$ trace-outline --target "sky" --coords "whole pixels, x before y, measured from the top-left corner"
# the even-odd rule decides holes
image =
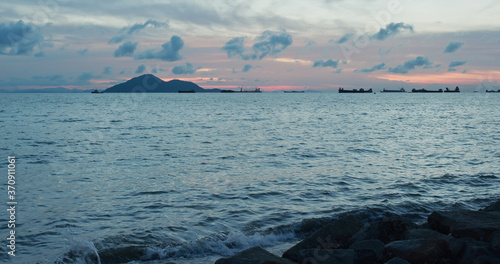
[[[63,87],[73,89],[104,89],[142,74],[151,73],[164,80],[179,79],[194,82],[204,88],[261,87],[264,91],[285,90],[333,90],[339,87],[351,88],[397,89],[459,87],[463,90],[480,91],[500,88],[500,4],[497,0],[455,1],[441,0],[343,0],[289,1],[198,0],[170,1],[156,0],[142,1],[122,0],[96,1],[45,0],[27,1],[0,2],[0,89],[33,89]]]

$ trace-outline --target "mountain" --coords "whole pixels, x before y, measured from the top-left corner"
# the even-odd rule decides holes
[[[111,87],[103,91],[105,93],[131,93],[135,92],[156,93],[176,93],[180,90],[181,91],[189,91],[193,90],[196,92],[220,92],[220,89],[205,89],[192,82],[184,81],[175,79],[170,81],[166,82],[155,76],[151,74],[145,74],[140,76],[133,78],[125,82]]]

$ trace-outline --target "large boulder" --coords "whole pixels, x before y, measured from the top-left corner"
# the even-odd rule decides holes
[[[222,258],[216,261],[215,264],[297,264],[287,259],[281,258],[259,247],[253,247],[236,254],[231,257],[227,258]]]
[[[329,264],[333,263],[344,264],[354,264],[355,256],[356,252],[351,249],[306,249],[300,251],[298,263],[303,264]]]
[[[350,215],[334,221],[317,231],[288,250],[283,254],[283,258],[286,258],[298,262],[300,257],[300,251],[310,249],[324,249],[328,250],[333,249],[347,248],[349,239],[360,230],[363,226],[359,219],[352,215]]]
[[[428,263],[428,264],[439,263],[448,263],[452,258],[448,244],[445,239],[437,238],[429,238],[425,239],[420,239],[404,240],[394,241],[386,245],[383,252],[383,259],[387,261],[393,258],[398,257],[403,259],[413,264]]]
[[[351,244],[357,241],[367,240],[374,239],[378,239],[384,243],[388,243],[394,241],[403,239],[405,232],[409,230],[418,227],[413,222],[400,218],[389,218],[374,223],[364,228],[358,233],[354,236],[350,242]]]
[[[496,211],[487,212],[485,211],[478,211],[458,210],[456,211],[441,211],[433,212],[428,218],[428,223],[431,228],[443,234],[450,234],[458,238],[467,237],[471,237],[477,240],[484,241],[491,241],[494,232],[500,231],[500,212]]]

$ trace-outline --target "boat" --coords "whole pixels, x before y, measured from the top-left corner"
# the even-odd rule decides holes
[[[442,89],[436,90],[428,90],[423,88],[421,89],[412,89],[412,93],[442,93],[443,91]]]
[[[406,92],[404,88],[399,89],[395,90],[388,89],[384,88],[381,92],[387,93],[391,93],[404,92],[402,93]]]
[[[363,89],[365,88],[360,88],[359,90],[357,89],[347,90],[343,88],[339,88],[338,92],[341,93],[373,93],[372,88],[371,88],[367,90]]]
[[[446,87],[444,92],[446,92],[451,93],[449,92],[453,93],[457,93],[460,92],[458,85],[454,90],[451,90],[447,87]]]
[[[498,91],[490,90],[486,90],[487,93],[496,93],[494,92],[500,93],[500,89],[496,90]]]
[[[239,91],[237,90],[221,90],[221,93],[260,93],[263,91],[259,88],[256,88],[252,90],[244,90],[242,85],[241,87],[240,85],[240,89]]]
[[[95,89],[90,93],[102,93],[104,92],[100,92],[96,89]]]
[[[285,90],[284,93],[303,93],[306,91],[302,91],[290,90]]]
[[[195,90],[178,90],[178,93],[195,93]]]

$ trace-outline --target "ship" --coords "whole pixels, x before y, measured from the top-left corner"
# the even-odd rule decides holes
[[[500,93],[500,89],[496,90],[498,91],[490,90],[486,90],[487,93],[496,93],[494,92]]]
[[[449,92],[454,93],[459,93],[460,91],[459,87],[458,86],[453,90],[451,90],[447,87],[446,87],[444,92],[446,92],[451,93]]]
[[[388,89],[384,88],[381,92],[387,93],[391,93],[404,92],[402,93],[406,92],[404,88],[399,89],[395,90]]]
[[[104,92],[100,92],[96,89],[95,89],[90,93],[102,93]]]
[[[428,90],[423,88],[421,89],[412,89],[412,93],[442,93],[443,91],[442,89],[434,90]]]
[[[339,88],[338,92],[341,93],[373,93],[372,88],[371,88],[367,90],[363,89],[365,88],[360,88],[359,90],[357,89],[347,90],[343,88]]]
[[[195,90],[178,90],[178,93],[195,93]]]
[[[285,90],[284,93],[304,93],[305,91],[290,90]]]
[[[221,90],[221,93],[260,93],[263,91],[259,88],[256,88],[252,90],[244,90],[242,85],[241,87],[240,85],[240,90]]]

